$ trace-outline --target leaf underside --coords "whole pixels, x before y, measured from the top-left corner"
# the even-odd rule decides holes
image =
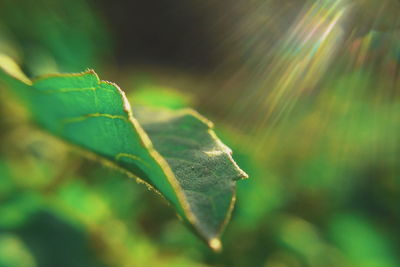
[[[23,99],[35,122],[49,132],[111,163],[131,176],[140,179],[158,192],[174,206],[179,216],[187,223],[214,249],[220,249],[219,237],[230,216],[235,198],[235,181],[248,176],[233,162],[230,149],[220,141],[212,130],[212,124],[194,111],[189,109],[175,111],[138,107],[134,109],[134,116],[124,93],[117,85],[100,80],[95,72],[91,70],[77,74],[61,74],[51,75],[30,81],[14,65],[12,69],[6,67],[0,56],[0,80],[18,93],[21,99]]]

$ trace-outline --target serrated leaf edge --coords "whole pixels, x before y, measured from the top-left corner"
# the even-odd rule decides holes
[[[112,82],[101,80],[98,75],[93,69],[89,69],[83,72],[78,73],[52,74],[42,75],[31,80],[25,76],[16,64],[12,67],[18,67],[11,72],[6,69],[0,63],[0,68],[9,75],[27,85],[32,86],[38,81],[54,77],[81,77],[85,75],[94,75],[99,85],[103,83],[113,86],[117,91],[121,98],[123,105],[123,111],[128,115],[128,120],[132,126],[138,133],[140,137],[141,144],[149,153],[155,161],[161,168],[174,191],[181,206],[189,222],[193,225],[195,230],[199,233],[200,237],[203,238],[214,251],[220,251],[222,247],[219,237],[221,233],[229,222],[234,206],[236,199],[236,194],[234,190],[229,208],[224,220],[219,229],[217,236],[211,237],[207,237],[200,229],[198,220],[191,210],[190,206],[177,179],[169,165],[164,158],[154,147],[149,137],[140,124],[133,115],[131,107],[124,91],[116,84]],[[118,169],[132,178],[135,178],[137,182],[142,183],[165,199],[161,192],[155,188],[155,187],[129,171],[121,167],[109,160],[83,148],[78,148],[91,157],[99,159],[107,165]],[[220,141],[212,130],[214,126],[212,122],[208,120],[197,112],[191,109],[183,109],[178,112],[191,114],[209,127],[208,132],[213,139],[229,150],[229,158],[232,163],[240,172],[243,178],[248,178],[247,174],[241,170],[231,156],[231,150]],[[64,140],[63,141],[74,147],[79,147]]]

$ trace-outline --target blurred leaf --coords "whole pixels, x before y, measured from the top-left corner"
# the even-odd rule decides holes
[[[0,266],[20,266],[31,267],[36,266],[34,259],[30,253],[21,240],[17,237],[13,235],[7,234],[0,234]]]
[[[398,266],[398,260],[391,248],[393,247],[389,240],[382,235],[377,229],[364,218],[356,215],[346,214],[344,215],[340,215],[332,220],[330,228],[333,239],[338,246],[346,255],[353,264],[353,266],[364,266],[369,267],[388,266]]]
[[[11,192],[15,185],[14,184],[10,176],[10,172],[9,167],[6,160],[0,158],[0,173],[2,176],[2,178],[0,180],[0,198],[7,194]]]
[[[172,109],[178,109],[185,108],[189,105],[191,101],[190,96],[186,95],[174,90],[167,88],[160,87],[155,85],[147,85],[142,87],[137,91],[128,96],[130,100],[131,98],[133,104],[137,104],[156,107],[164,107]]]
[[[74,211],[74,214],[78,214],[80,219],[85,222],[96,221],[102,223],[106,218],[111,217],[111,213],[106,202],[96,192],[90,191],[90,188],[86,186],[79,180],[78,180],[63,186],[58,193],[59,202],[63,203],[63,205]]]
[[[70,223],[70,221],[58,216],[45,207],[43,207],[32,215],[28,221],[13,231],[24,243],[34,258],[37,266],[57,266],[61,267],[76,266],[105,266],[99,263],[97,259],[90,257],[93,250],[91,239],[90,232],[84,232],[75,225]],[[10,265],[13,266],[26,266],[24,265]]]
[[[3,199],[1,199],[0,212],[0,228],[13,228],[18,226],[24,223],[29,217],[31,215],[39,209],[42,200],[40,195],[34,193],[24,192],[20,192],[11,194]]]
[[[284,216],[280,222],[277,233],[278,233],[278,239],[283,246],[294,252],[293,254],[298,255],[301,260],[305,262],[307,266],[348,266],[343,260],[343,258],[339,253],[328,246],[324,241],[315,227],[308,222],[296,217]]]
[[[35,75],[46,73],[45,70],[77,71],[83,68],[92,67],[99,67],[99,62],[110,51],[108,37],[103,23],[97,15],[92,7],[84,0],[55,1],[49,0],[26,0],[22,1],[6,0],[1,0],[0,21],[12,34],[12,36],[20,46],[25,59],[24,62],[28,70]]]
[[[209,244],[214,249],[220,249],[219,235],[229,219],[235,199],[235,181],[248,176],[236,165],[231,156],[231,150],[220,141],[212,130],[212,124],[192,110],[183,110],[174,112],[165,110],[137,109],[138,121],[133,117],[130,105],[123,91],[114,84],[100,80],[95,72],[91,70],[80,74],[57,74],[40,78],[32,82],[22,74],[14,64],[13,68],[6,68],[2,65],[10,66],[11,59],[4,57],[0,61],[3,71],[2,80],[22,96],[35,121],[46,130],[76,145],[133,177],[145,183],[166,198],[177,210],[178,214],[198,232]]]

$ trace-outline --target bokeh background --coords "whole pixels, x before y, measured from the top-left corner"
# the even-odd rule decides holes
[[[184,226],[160,197],[121,174],[85,157],[32,125],[19,103],[4,86],[0,86],[0,266],[183,266],[339,266],[394,267],[400,265],[400,163],[400,0],[169,0],[140,1],[136,0],[91,1],[79,0],[0,0],[0,51],[16,59],[30,77],[53,72],[79,72],[93,67],[102,78],[117,83],[128,93],[131,103],[174,108],[193,107],[215,122],[218,135],[234,150],[234,157],[251,178],[237,183],[237,203],[231,222],[222,238],[224,249],[222,253],[214,254]]]

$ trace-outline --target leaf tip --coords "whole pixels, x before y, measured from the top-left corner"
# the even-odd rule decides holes
[[[97,75],[97,74],[94,69],[90,68],[87,68],[84,73],[88,74],[92,74]]]
[[[229,156],[229,158],[231,162],[235,167],[237,171],[237,176],[233,179],[236,181],[244,179],[248,179],[249,177],[249,176],[245,171],[241,169],[234,159],[233,159],[231,154],[233,153],[230,153]]]
[[[242,179],[248,179],[249,177],[249,176],[246,172],[239,168],[240,176],[239,180]]]
[[[97,82],[100,83],[101,81],[98,75],[95,71],[94,69],[88,68],[83,72],[80,74],[86,75],[90,75],[94,76]]]
[[[216,238],[212,238],[208,243],[211,249],[216,252],[221,252],[222,250],[222,245],[220,240]]]
[[[18,80],[28,85],[32,85],[32,82],[22,71],[18,64],[10,57],[2,53],[0,53],[0,70],[4,71],[5,73]]]

